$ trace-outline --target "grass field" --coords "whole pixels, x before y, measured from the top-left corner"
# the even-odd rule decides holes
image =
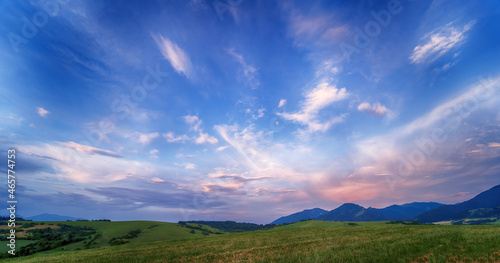
[[[96,240],[92,247],[99,247],[108,246],[108,242],[114,237],[118,237],[136,229],[141,229],[142,231],[137,238],[131,239],[130,244],[158,241],[195,238],[203,236],[200,231],[196,231],[195,234],[191,234],[190,229],[178,226],[176,223],[172,223],[149,221],[118,221],[114,222],[98,221],[74,221],[72,222],[46,222],[46,225],[62,223],[74,226],[86,226],[94,228],[97,232],[101,234],[101,237]],[[56,251],[82,249],[84,248],[83,241],[81,242],[75,243],[49,251],[42,253],[52,253]]]
[[[378,222],[359,223],[354,227],[341,222],[306,221],[280,227],[270,230],[207,236],[196,238],[153,242],[157,237],[151,233],[144,236],[142,240],[136,239],[133,243],[117,246],[75,251],[64,251],[47,254],[38,254],[20,259],[10,259],[5,262],[209,262],[500,262],[500,225],[461,226],[443,225],[388,225]],[[123,231],[118,226],[108,226],[114,229],[103,229],[104,232]],[[168,224],[166,223],[138,221],[138,224]]]

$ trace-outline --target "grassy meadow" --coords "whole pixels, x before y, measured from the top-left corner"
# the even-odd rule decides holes
[[[341,222],[307,221],[282,226],[269,230],[204,236],[189,233],[189,229],[180,227],[171,223],[140,221],[128,222],[67,222],[75,224],[94,224],[95,228],[103,233],[102,247],[75,251],[60,251],[48,251],[17,259],[8,259],[4,262],[500,262],[500,225],[415,225],[385,224],[385,222],[357,222],[357,226]],[[116,246],[106,246],[105,241],[137,228],[144,229],[139,236],[127,244]]]

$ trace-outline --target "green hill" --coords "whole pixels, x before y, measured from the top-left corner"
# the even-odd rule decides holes
[[[20,259],[9,259],[4,262],[448,262],[500,262],[500,225],[459,226],[447,225],[388,225],[383,222],[357,222],[353,225],[343,222],[305,221],[268,230],[207,236],[196,238],[143,243],[132,243],[116,246],[108,246],[94,249],[33,255]],[[155,222],[146,222],[143,224],[163,224]],[[109,233],[119,230],[103,229]]]
[[[125,243],[134,244],[140,244],[149,242],[171,240],[196,238],[203,237],[202,231],[193,231],[189,228],[183,227],[175,223],[158,222],[150,221],[119,221],[115,222],[107,221],[48,221],[46,222],[26,222],[32,224],[37,224],[34,228],[40,229],[48,227],[53,228],[58,228],[58,224],[62,224],[77,227],[87,227],[95,230],[95,234],[87,236],[83,240],[56,247],[56,248],[40,252],[36,254],[42,253],[45,254],[60,251],[70,251],[111,246],[115,244]],[[27,245],[35,243],[40,240],[24,240],[21,238],[27,235],[26,230],[23,231],[17,230],[18,235],[16,251],[20,251],[21,248]],[[132,238],[127,238],[128,234],[135,231],[139,233]],[[6,248],[7,241],[0,241],[0,247]],[[203,226],[204,229],[213,231],[217,231],[208,226]],[[5,248],[2,253],[6,252]]]

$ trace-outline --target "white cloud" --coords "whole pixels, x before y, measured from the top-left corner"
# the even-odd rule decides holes
[[[262,108],[258,109],[256,113],[252,114],[252,119],[255,120],[256,120],[264,116],[264,114],[265,108],[261,107]]]
[[[467,149],[467,143],[476,137],[466,139],[472,132],[477,132],[478,136],[489,133],[479,130],[473,126],[475,116],[485,114],[480,111],[498,112],[498,86],[500,82],[500,78],[477,82],[469,87],[467,91],[456,97],[436,107],[427,113],[405,125],[396,128],[387,134],[361,140],[356,145],[359,151],[355,156],[372,167],[370,171],[361,171],[361,167],[356,169],[358,174],[389,176],[401,175],[395,178],[401,181],[408,180],[408,184],[420,184],[427,179],[429,183],[441,182],[443,177],[437,179],[431,176],[435,174],[442,174],[449,170],[456,169],[462,165],[461,163],[473,160],[460,155],[460,151],[465,149],[465,152],[478,152],[475,148]],[[414,173],[421,174],[420,178],[416,177],[401,179]],[[487,158],[484,154],[481,158]]]
[[[160,150],[155,149],[154,149],[150,151],[149,154],[149,158],[152,159],[156,159],[160,157],[158,155],[159,151]]]
[[[227,126],[229,125],[216,125],[214,128],[219,134],[222,139],[232,146],[235,150],[239,152],[243,158],[242,162],[247,163],[251,169],[274,166],[274,162],[267,154],[265,149],[272,146],[271,141],[273,131],[254,131],[254,125],[252,124],[240,131],[238,125]],[[235,165],[241,165],[239,162]]]
[[[200,131],[201,126],[202,122],[199,118],[198,116],[194,115],[188,115],[183,117],[185,122],[190,125],[192,130],[196,131]]]
[[[350,32],[348,27],[339,23],[332,14],[320,13],[316,12],[307,14],[303,14],[297,9],[291,8],[289,18],[289,33],[295,40],[295,44],[299,46],[309,46],[313,45],[318,46],[322,46],[339,42],[347,36]]]
[[[229,49],[228,52],[231,55],[238,61],[242,68],[243,72],[243,76],[245,80],[245,84],[253,89],[257,88],[260,84],[260,82],[258,79],[258,69],[251,65],[247,64],[245,60],[241,54],[237,54],[234,50],[235,49]]]
[[[325,121],[320,121],[318,115],[319,111],[329,106],[333,103],[345,99],[348,95],[348,94],[345,88],[339,89],[327,83],[321,83],[311,90],[305,95],[305,99],[301,104],[301,111],[294,113],[277,113],[284,118],[301,124],[307,126],[307,130],[303,132],[310,133],[320,131],[324,132],[330,128],[334,124],[343,121],[344,116],[335,117]]]
[[[167,141],[167,142],[171,143],[176,142],[184,142],[188,140],[190,140],[189,136],[185,135],[176,136],[173,132],[167,132],[169,133],[164,133],[163,136]]]
[[[46,117],[50,112],[43,108],[39,107],[37,107],[37,112],[41,117],[46,118]]]
[[[177,153],[176,156],[176,158],[192,158],[196,156],[194,155],[188,155],[190,154],[186,155],[181,153]]]
[[[216,151],[219,152],[224,150],[230,147],[231,146],[221,146],[217,148]]]
[[[388,116],[389,115],[391,111],[388,109],[383,105],[377,102],[370,105],[370,103],[364,102],[363,102],[356,108],[360,111],[362,111],[370,115],[376,115],[380,117]]]
[[[190,163],[175,163],[173,164],[177,166],[184,167],[186,169],[196,169],[197,165],[196,167],[196,164]]]
[[[415,47],[412,54],[409,58],[413,64],[417,64],[427,62],[431,62],[435,60],[443,55],[447,52],[454,47],[459,45],[463,43],[466,38],[464,34],[466,32],[474,25],[475,21],[471,21],[462,28],[453,27],[451,23],[444,26],[436,29],[426,35],[423,39],[425,43],[421,45]]]
[[[201,132],[200,131],[199,137],[196,138],[195,141],[196,144],[202,144],[206,143],[213,144],[217,144],[218,142],[219,141],[215,138],[205,133]]]
[[[136,132],[129,134],[125,134],[124,137],[133,139],[134,140],[145,145],[149,144],[154,139],[159,137],[159,133],[157,132],[149,133],[145,133]]]
[[[278,108],[280,108],[286,105],[286,99],[281,99],[279,102]]]
[[[192,71],[192,67],[190,59],[188,55],[179,47],[168,39],[160,35],[152,35],[162,54],[170,63],[175,70],[180,74],[183,73],[186,77],[190,78]]]
[[[150,180],[155,183],[161,183],[166,181],[162,179],[157,177],[155,177]]]
[[[69,180],[80,183],[110,183],[120,181],[130,177],[140,177],[145,178],[154,174],[155,166],[151,164],[123,158],[118,154],[107,150],[92,147],[72,142],[61,143],[61,141],[53,144],[41,144],[23,145],[19,146],[19,150],[25,154],[32,162],[50,166],[53,170],[50,174],[42,170],[32,174],[30,178],[26,178],[26,182],[36,182],[45,176],[51,177],[50,184],[55,183],[55,175],[61,180]],[[68,182],[64,184],[67,186]]]
[[[93,147],[80,144],[73,142],[69,141],[71,142],[60,142],[59,144],[83,153],[92,155],[96,154],[104,156],[106,156],[118,158],[122,158],[122,156],[117,153],[111,151],[100,149]]]

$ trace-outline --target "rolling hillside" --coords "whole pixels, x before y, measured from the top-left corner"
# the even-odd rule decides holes
[[[338,222],[314,221],[305,221],[268,230],[208,236],[200,238],[131,244],[78,251],[63,251],[47,254],[39,254],[20,259],[8,259],[4,262],[155,262],[392,262],[500,262],[500,225],[459,226],[419,225],[414,226],[400,225],[388,225],[383,222],[360,222],[353,226]]]

